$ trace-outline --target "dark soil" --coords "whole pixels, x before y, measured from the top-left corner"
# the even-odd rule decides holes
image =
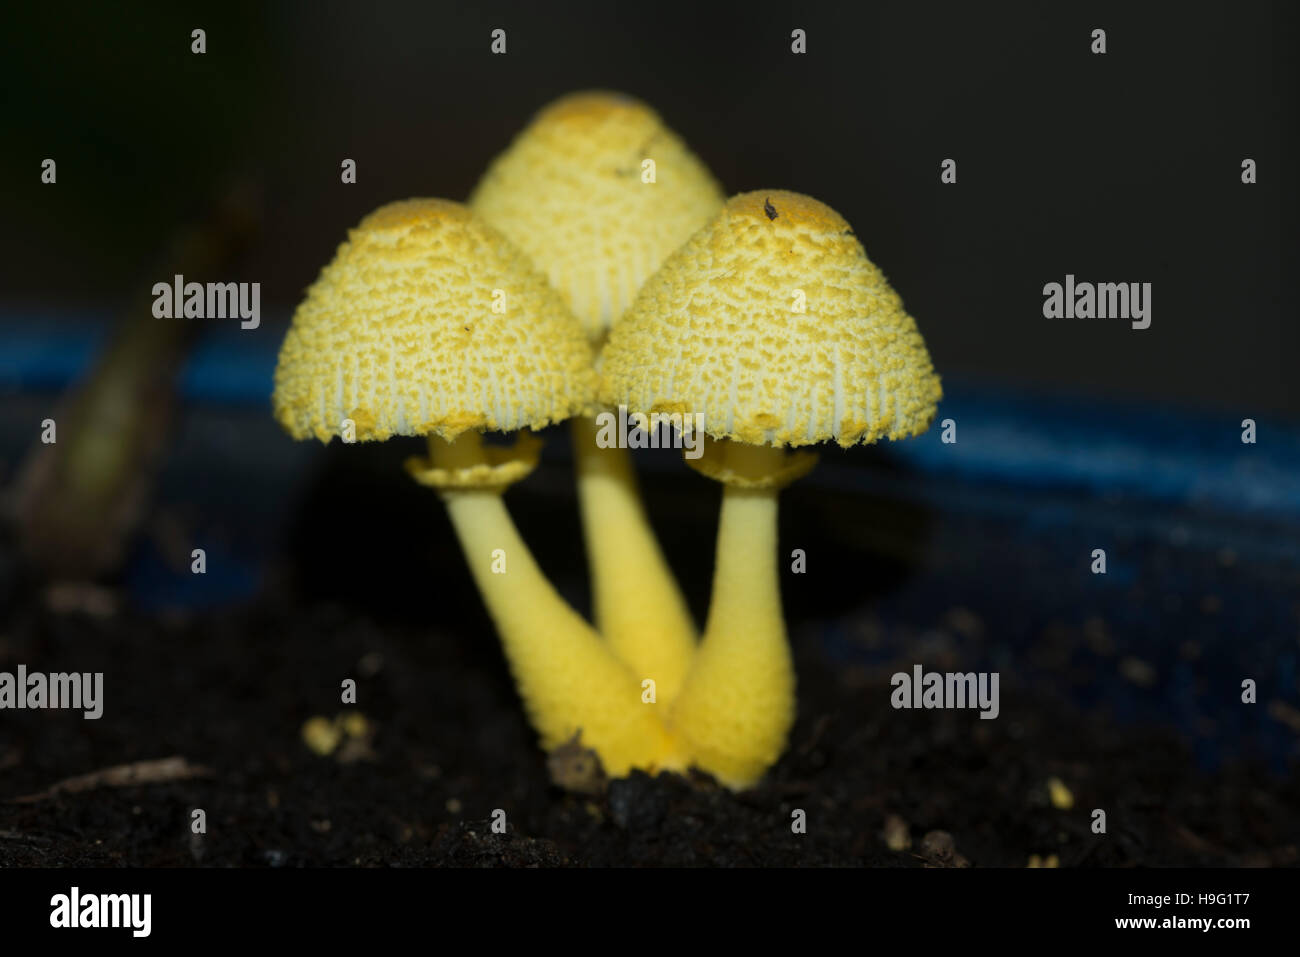
[[[0,666],[105,672],[106,718],[92,722],[67,712],[7,712],[0,728],[0,798],[43,792],[61,780],[114,765],[178,754],[211,770],[211,776],[137,787],[104,787],[0,806],[0,864],[9,866],[298,865],[723,865],[1025,866],[1032,855],[1057,855],[1061,866],[1200,865],[1284,865],[1297,863],[1297,775],[1281,780],[1248,766],[1203,774],[1176,740],[1099,721],[1003,686],[1003,720],[981,722],[974,712],[900,712],[889,708],[889,668],[833,670],[814,643],[797,642],[801,710],[789,751],[760,788],[734,795],[703,780],[635,775],[594,798],[563,793],[551,785],[490,630],[450,633],[439,627],[437,601],[430,602],[428,627],[377,624],[337,604],[296,602],[277,587],[249,608],[195,616],[68,610],[68,596],[17,601],[0,639]],[[339,713],[338,684],[348,676],[359,681],[359,709],[375,726],[369,754],[347,762],[311,753],[299,731],[306,718]],[[890,814],[904,820],[911,848],[890,851],[881,835]],[[1074,793],[1072,810],[1052,806],[1046,782],[1057,777]],[[1089,827],[1093,807],[1107,811],[1107,834],[1094,836]],[[207,834],[191,834],[191,811],[206,811]],[[806,811],[807,833],[791,833],[794,810]],[[505,810],[508,833],[492,833],[495,809]]]

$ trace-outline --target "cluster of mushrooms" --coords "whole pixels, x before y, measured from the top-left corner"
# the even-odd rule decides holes
[[[406,462],[413,479],[438,491],[495,626],[530,721],[550,754],[579,742],[609,776],[698,768],[734,790],[752,786],[781,755],[795,714],[795,680],[781,608],[776,529],[778,491],[816,464],[813,454],[789,450],[830,440],[846,446],[915,435],[929,426],[942,391],[916,324],[840,215],[810,197],[777,189],[725,197],[707,169],[646,104],[613,92],[570,94],[545,108],[490,167],[467,204],[419,198],[386,205],[361,220],[307,292],[282,345],[275,377],[274,416],[296,438],[383,440],[395,435],[426,436],[428,455]],[[616,405],[640,414],[704,414],[704,452],[691,466],[724,485],[712,596],[706,626],[700,635],[643,512],[628,451],[597,444],[596,415]],[[571,419],[577,486],[593,588],[593,625],[566,603],[539,569],[507,512],[501,493],[537,465],[540,442],[531,432]],[[484,432],[518,433],[513,446],[482,442]]]

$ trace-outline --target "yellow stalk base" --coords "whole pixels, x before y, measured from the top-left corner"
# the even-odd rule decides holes
[[[710,773],[729,788],[738,789],[753,785],[782,754],[795,714],[795,677],[782,612],[777,561],[778,488],[740,488],[728,484],[724,488],[718,535],[715,573],[708,622],[688,678],[670,713],[670,724],[690,754],[692,765]],[[776,473],[784,461],[779,451],[726,443],[726,457],[739,471],[750,472],[768,466]]]
[[[596,626],[612,651],[640,679],[654,679],[658,704],[664,708],[676,698],[696,650],[696,632],[687,605],[665,561],[642,507],[629,453],[623,449],[598,447],[596,421],[583,418],[571,422],[578,490],[593,591],[593,610]]]
[[[616,659],[593,629],[556,592],[537,565],[510,518],[498,490],[444,488],[440,490],[476,584],[499,633],[509,666],[529,717],[547,752],[564,744],[580,731],[582,745],[595,751],[609,776],[625,776],[633,767],[651,771],[683,768],[657,705],[643,703],[640,680]],[[474,438],[457,450],[466,436],[449,445],[437,439],[429,442],[435,465],[449,470],[470,467],[481,453]]]

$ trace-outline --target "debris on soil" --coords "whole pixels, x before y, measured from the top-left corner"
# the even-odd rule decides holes
[[[1050,801],[1053,807],[1059,810],[1071,810],[1074,805],[1074,797],[1069,788],[1057,777],[1052,777],[1047,780],[1047,785]]]
[[[351,711],[336,716],[332,720],[321,715],[313,716],[304,723],[301,730],[302,739],[310,751],[322,757],[333,755],[342,765],[364,760],[372,760],[375,755],[372,745],[376,729],[361,712]]]
[[[912,844],[908,824],[902,817],[896,814],[891,814],[886,817],[884,827],[881,834],[885,844],[891,851],[902,852],[909,850]]]
[[[337,723],[323,716],[316,715],[310,718],[303,724],[301,731],[302,738],[307,747],[315,754],[323,757],[332,754],[338,746],[343,736],[342,730],[338,727]]]
[[[62,794],[75,794],[100,788],[119,788],[166,783],[210,776],[212,771],[204,766],[190,764],[183,756],[173,756],[168,758],[140,761],[114,766],[63,780],[40,792],[10,799],[10,803],[20,804],[40,802]]]
[[[965,868],[970,866],[970,861],[957,852],[953,836],[946,831],[936,830],[927,833],[922,839],[919,846],[920,857],[925,861],[925,867],[954,868]]]
[[[547,758],[547,767],[552,782],[562,789],[581,794],[601,794],[606,790],[608,783],[599,757],[594,750],[583,747],[580,742],[581,731],[574,738],[552,751]]]

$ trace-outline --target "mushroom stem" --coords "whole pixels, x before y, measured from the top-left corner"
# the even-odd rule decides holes
[[[593,419],[575,418],[572,423],[576,478],[593,592],[593,612],[596,626],[614,652],[639,679],[654,679],[658,703],[666,706],[676,697],[692,660],[696,645],[696,630],[684,598],[666,562],[643,509],[629,453],[617,447],[601,448],[597,442],[598,428]]]
[[[488,462],[483,449],[483,433],[475,429],[469,429],[458,435],[454,441],[448,442],[432,435],[428,437],[428,446],[431,460],[439,467],[451,470],[465,469]]]
[[[795,714],[795,677],[781,607],[777,557],[778,486],[766,488],[724,487],[719,526],[713,589],[707,624],[689,676],[670,714],[670,724],[688,748],[694,765],[714,775],[721,783],[736,789],[753,785],[781,754]],[[776,475],[786,466],[781,451],[726,442],[726,465],[751,476],[761,469]]]
[[[643,703],[640,682],[612,654],[594,630],[563,599],[544,576],[508,514],[498,490],[446,488],[440,492],[477,586],[497,629],[508,662],[533,727],[548,752],[570,741],[579,732],[581,745],[597,752],[608,775],[624,776],[634,767],[653,770],[682,767],[656,705]],[[473,439],[459,449],[464,436],[449,445],[432,437],[429,444],[435,464],[444,468],[472,466],[477,444]]]

